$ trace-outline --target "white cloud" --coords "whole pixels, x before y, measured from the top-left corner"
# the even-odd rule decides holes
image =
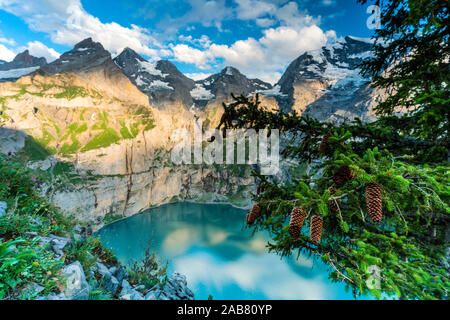
[[[259,18],[269,14],[271,15],[275,13],[278,7],[273,3],[257,0],[236,0],[237,5],[238,3],[238,8],[236,9],[237,13],[237,18],[244,20],[251,20]]]
[[[84,10],[80,1],[76,0],[61,1],[59,0],[36,0],[31,2],[24,0],[0,0],[0,8],[23,18],[32,30],[49,33],[53,42],[72,46],[76,43],[88,37],[92,37],[96,41],[100,41],[106,49],[114,53],[121,51],[124,47],[129,47],[140,53],[153,58],[159,57],[161,45],[154,39],[147,29],[134,25],[129,28],[120,25],[114,22],[108,23],[103,23],[97,18],[91,15]]]
[[[28,42],[27,47],[28,51],[29,50],[30,54],[36,57],[42,57],[46,58],[47,62],[49,63],[59,58],[60,54],[53,49],[48,47],[42,43],[38,41],[33,41],[35,42]]]
[[[335,6],[336,4],[336,0],[321,0],[321,4],[325,6]]]
[[[194,64],[201,69],[204,69],[208,67],[207,65],[210,61],[212,57],[211,53],[208,51],[202,51],[198,49],[190,47],[185,44],[180,44],[173,46],[171,46],[175,60],[181,62],[192,64]]]
[[[220,32],[222,29],[222,23],[223,21],[234,17],[234,13],[226,4],[226,0],[187,0],[187,1],[191,8],[182,17],[167,17],[166,19],[162,19],[158,26],[166,34],[176,34],[180,28],[187,26],[190,24],[200,24],[206,27],[216,27]]]
[[[249,38],[246,40],[239,40],[231,45],[224,45],[212,44],[204,50],[197,49],[184,44],[173,46],[174,55],[176,60],[182,62],[195,64],[198,68],[207,69],[213,63],[218,63],[217,59],[223,59],[222,65],[230,65],[235,67],[248,76],[257,78],[272,83],[276,83],[281,76],[281,74],[290,62],[306,51],[316,50],[327,44],[327,36],[331,37],[336,34],[332,31],[325,33],[316,25],[311,25],[300,29],[284,26],[263,30],[263,36],[259,39]]]
[[[0,43],[4,43],[9,45],[11,46],[15,46],[16,44],[15,40],[13,39],[8,39],[4,37],[0,37]]]
[[[9,61],[13,60],[16,55],[13,51],[9,49],[2,44],[0,44],[0,60]]]
[[[185,76],[196,81],[205,79],[211,75],[211,73],[205,73],[202,72],[198,73],[185,73]]]

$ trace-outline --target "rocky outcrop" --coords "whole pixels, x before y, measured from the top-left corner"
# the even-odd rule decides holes
[[[30,55],[28,49],[23,52],[18,54],[11,62],[7,62],[0,60],[0,82],[11,81],[15,81],[21,77],[31,73],[43,66],[47,64],[46,59],[42,57],[38,58]]]
[[[89,297],[90,288],[88,284],[82,267],[80,263],[77,261],[73,263],[64,267],[62,274],[66,281],[66,288],[64,292],[65,296],[70,300],[87,300]]]
[[[191,92],[191,96],[192,96],[197,107],[203,108],[209,103],[213,104],[231,100],[231,93],[237,96],[242,95],[246,96],[257,91],[264,90],[268,90],[272,88],[271,84],[262,81],[258,79],[249,79],[238,70],[235,68],[228,66],[221,71],[220,73],[212,75],[205,79],[196,82],[195,87]]]
[[[194,295],[192,291],[187,287],[187,282],[185,276],[175,272],[167,281],[163,287],[155,287],[148,291],[145,297],[145,300],[194,300]]]
[[[0,63],[0,71],[5,71],[13,69],[17,69],[33,67],[40,67],[46,65],[47,63],[46,59],[43,57],[35,57],[31,55],[30,54],[28,50],[26,50],[21,53],[17,54],[15,58],[10,62],[6,62]]]
[[[127,48],[113,60],[130,80],[134,84],[144,93],[149,97],[150,104],[155,106],[160,109],[164,109],[180,101],[185,108],[190,108],[193,104],[193,100],[190,94],[195,85],[193,80],[188,78],[179,71],[174,64],[165,60],[161,60],[155,63],[146,60],[130,48]]]

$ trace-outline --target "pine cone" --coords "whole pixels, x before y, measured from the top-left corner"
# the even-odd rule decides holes
[[[319,215],[315,215],[311,217],[310,230],[310,241],[317,245],[320,241],[323,227],[323,220]]]
[[[299,207],[294,207],[291,213],[290,222],[289,232],[292,238],[297,239],[299,238],[304,221],[306,217],[306,212],[303,208]]]
[[[352,179],[352,173],[350,168],[346,165],[342,166],[336,171],[336,172],[333,177],[333,180],[336,185],[341,186],[345,184],[348,181]]]
[[[328,207],[330,210],[330,211],[334,212],[338,210],[338,206],[336,202],[338,200],[334,200],[330,199],[328,202]],[[327,189],[330,191],[331,195],[334,195],[338,190],[332,186]]]
[[[248,225],[252,225],[254,223],[260,212],[261,208],[258,204],[255,204],[252,208],[250,212],[248,213],[246,217],[246,221]]]
[[[328,199],[328,207],[330,211],[334,212],[338,211],[338,206],[336,202],[337,200],[330,199],[329,201]]]
[[[365,185],[365,189],[366,195],[366,205],[368,213],[373,222],[381,222],[383,214],[382,213],[382,208],[381,187],[376,183],[372,182]]]
[[[337,193],[339,191],[337,189],[332,186],[331,186],[327,189],[329,190],[331,195],[333,195]]]
[[[321,142],[318,150],[320,153],[324,153],[326,150],[328,146],[328,142],[331,135],[332,134],[328,133],[326,134],[325,134]]]

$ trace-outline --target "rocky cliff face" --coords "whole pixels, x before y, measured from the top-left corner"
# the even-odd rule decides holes
[[[25,52],[20,53],[10,62],[0,60],[0,82],[10,81],[14,81],[21,77],[30,73],[34,71],[47,64],[46,59],[42,57],[38,58],[30,55],[28,50],[23,51]]]
[[[193,129],[194,115],[181,105],[176,105],[160,110],[149,105],[147,96],[132,85],[101,47],[89,41],[77,45],[71,54],[65,53],[60,60],[44,68],[44,72],[38,72],[14,82],[0,83],[1,109],[0,148],[3,153],[12,152],[26,161],[43,183],[43,191],[61,208],[76,215],[79,219],[100,227],[105,216],[130,216],[155,205],[171,201],[189,199],[200,201],[233,201],[243,206],[248,205],[249,193],[253,188],[253,179],[249,177],[249,169],[231,166],[227,168],[210,166],[190,165],[176,166],[171,162],[169,151],[178,141],[171,140],[172,131],[180,128]],[[88,51],[103,58],[103,62],[89,64],[90,59],[81,52]],[[82,60],[87,63],[81,71],[75,68]],[[66,56],[71,58],[70,63],[63,62]]]

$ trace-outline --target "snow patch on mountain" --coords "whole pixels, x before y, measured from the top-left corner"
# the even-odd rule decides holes
[[[206,89],[200,84],[196,84],[195,88],[190,91],[190,93],[193,99],[198,100],[210,100],[215,98],[215,95],[211,93],[212,92]]]
[[[149,88],[164,89],[174,90],[174,88],[169,85],[169,83],[161,81],[162,80],[154,80],[149,84]]]
[[[149,62],[147,61],[143,61],[137,60],[138,63],[140,67],[140,71],[143,72],[147,72],[152,75],[157,76],[159,76],[164,78],[168,75],[167,74],[163,74],[161,71],[156,68],[156,63]]]
[[[264,95],[265,96],[274,96],[285,97],[288,95],[281,92],[281,88],[280,85],[275,85],[273,88],[264,90],[257,90],[256,93],[259,93]]]
[[[39,66],[34,66],[36,67],[21,68],[8,70],[6,71],[0,71],[0,79],[15,79],[29,74],[40,68]]]

